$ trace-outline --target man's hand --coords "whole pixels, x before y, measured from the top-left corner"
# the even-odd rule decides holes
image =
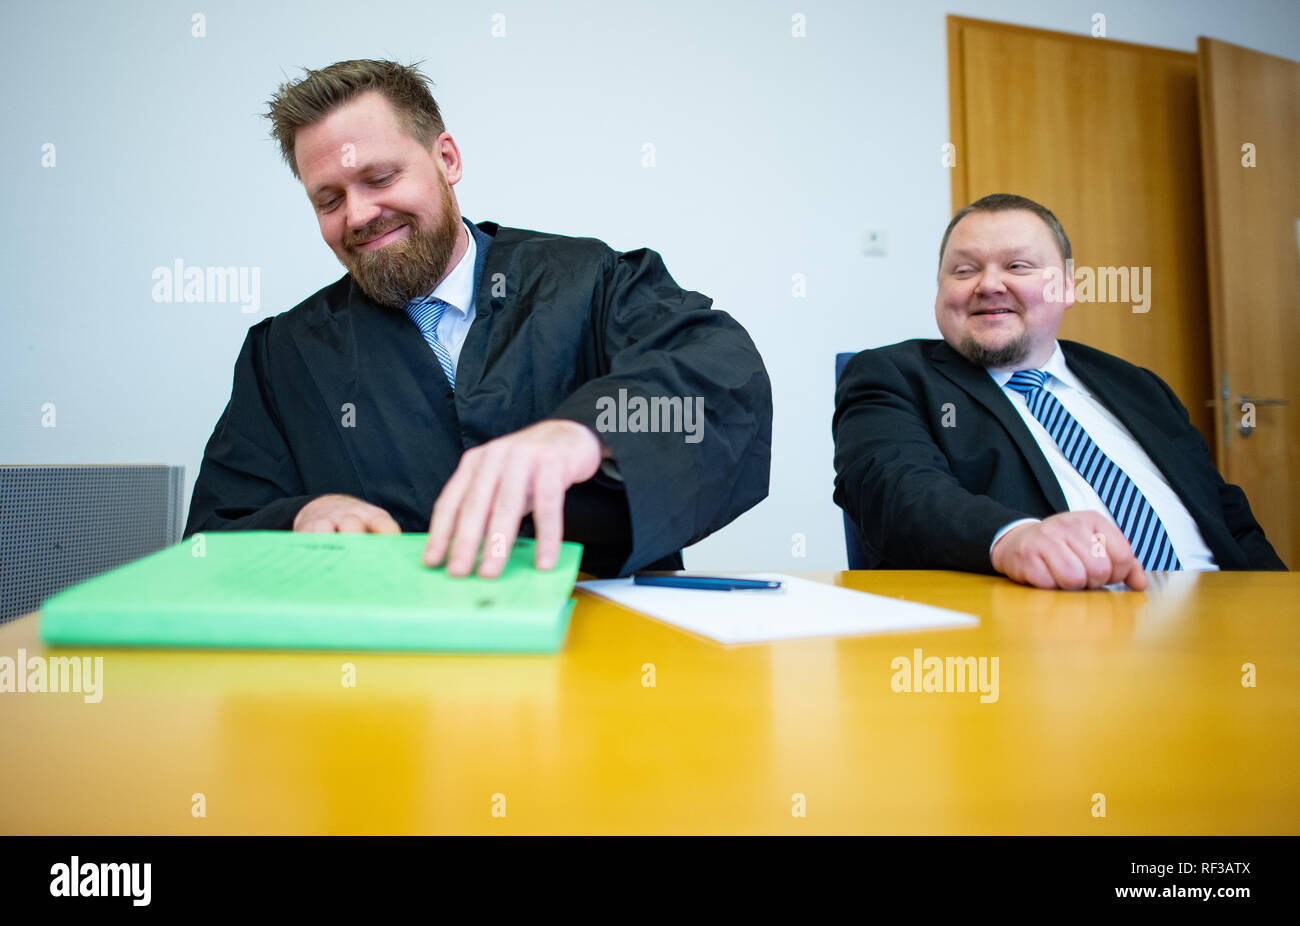
[[[397,534],[401,532],[400,527],[387,511],[355,497],[341,494],[327,494],[314,499],[301,509],[294,520],[292,530],[300,532],[331,533],[368,533]]]
[[[1018,582],[1048,589],[1094,589],[1121,581],[1135,590],[1144,590],[1148,584],[1148,579],[1125,537],[1112,522],[1099,512],[1078,511],[1056,514],[1038,523],[1021,525],[1007,532],[992,548],[991,557],[994,569]]]
[[[437,567],[446,557],[448,574],[461,577],[470,573],[481,544],[483,548],[478,576],[493,579],[503,571],[524,515],[533,514],[537,542],[535,564],[538,569],[549,570],[556,564],[563,535],[563,503],[568,487],[586,481],[596,473],[602,458],[602,446],[594,431],[576,421],[546,420],[467,451],[434,505],[424,563]]]

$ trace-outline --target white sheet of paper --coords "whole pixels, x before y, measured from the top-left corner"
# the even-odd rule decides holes
[[[782,581],[781,590],[718,591],[635,585],[632,578],[578,582],[577,586],[669,624],[725,644],[754,643],[814,636],[838,636],[974,626],[980,624],[977,616],[871,594],[778,573],[760,573],[733,577]]]

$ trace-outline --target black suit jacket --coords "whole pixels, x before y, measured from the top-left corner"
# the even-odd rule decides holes
[[[942,340],[913,340],[857,354],[847,365],[837,387],[834,426],[836,480],[834,498],[858,526],[871,568],[917,568],[993,572],[988,549],[997,530],[1018,518],[1042,518],[1069,510],[1060,485],[1017,410],[986,370],[967,361]],[[1285,569],[1253,515],[1242,489],[1222,481],[1206,444],[1171,388],[1152,372],[1082,344],[1059,341],[1070,369],[1127,428],[1184,503],[1222,570]]]

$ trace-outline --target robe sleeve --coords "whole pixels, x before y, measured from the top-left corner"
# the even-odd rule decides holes
[[[235,365],[231,397],[207,445],[190,504],[185,537],[199,531],[290,529],[298,511],[316,496],[305,494],[301,479],[274,406],[265,374],[270,367],[267,344],[271,319],[267,319],[250,328]]]
[[[701,294],[678,287],[657,253],[644,249],[614,256],[605,272],[604,291],[593,307],[592,332],[600,375],[585,382],[549,416],[574,420],[591,427],[611,451],[621,477],[632,528],[632,550],[618,574],[627,574],[672,554],[716,531],[765,498],[769,487],[772,403],[770,382],[758,350],[742,326]],[[611,428],[610,407],[627,406],[636,399],[681,400],[685,417],[689,401],[691,418],[677,430],[636,430],[635,420]],[[702,407],[702,421],[694,421],[695,410]]]

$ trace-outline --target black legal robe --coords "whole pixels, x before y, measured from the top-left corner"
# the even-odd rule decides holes
[[[566,493],[564,538],[585,544],[582,569],[596,576],[624,575],[641,568],[681,568],[681,549],[725,525],[767,496],[770,466],[771,388],[762,360],[745,330],[706,296],[679,288],[655,252],[644,249],[620,254],[597,240],[551,235],[484,223],[469,227],[477,243],[474,320],[459,356],[454,395],[434,354],[407,315],[372,302],[348,274],[292,309],[251,327],[236,363],[231,398],[208,442],[192,498],[185,535],[200,531],[289,529],[300,508],[319,495],[343,492],[386,509],[406,532],[427,532],[434,502],[466,450],[548,418],[571,419],[590,426],[611,450],[622,481],[600,474]],[[704,397],[702,439],[690,444],[683,432],[600,431],[602,398],[616,402],[622,388],[628,397]],[[531,518],[520,531],[531,536]]]

